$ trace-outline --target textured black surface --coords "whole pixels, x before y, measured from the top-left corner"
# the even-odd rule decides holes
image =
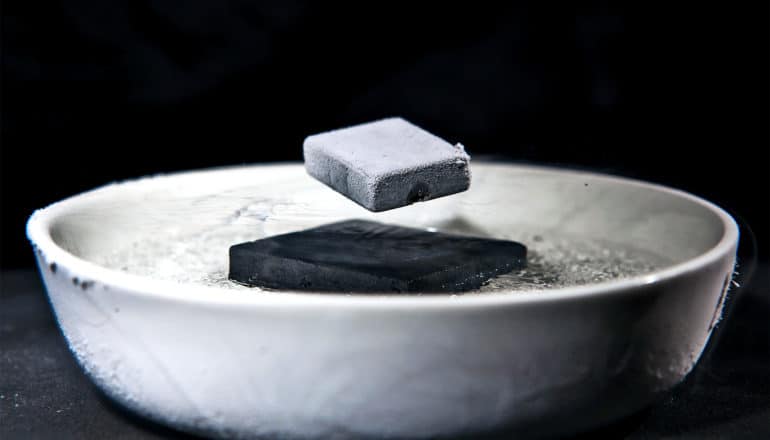
[[[193,438],[176,431],[145,421],[117,407],[99,393],[78,367],[58,329],[37,274],[30,270],[0,272],[0,432],[0,439],[130,439]],[[648,409],[610,426],[577,436],[582,439],[606,438],[611,439],[770,439],[770,291],[768,273],[770,266],[766,261],[757,268],[755,280],[729,299],[729,317],[719,327],[700,363],[686,381]],[[491,437],[498,439],[508,438],[504,432]]]
[[[526,247],[516,242],[452,235],[361,220],[350,220],[236,245],[230,248],[229,278],[242,284],[279,289],[349,292],[443,292],[462,291],[476,288],[491,277],[526,266]]]

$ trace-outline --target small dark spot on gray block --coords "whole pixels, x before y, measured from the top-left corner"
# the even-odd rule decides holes
[[[430,198],[430,194],[428,185],[422,182],[418,182],[414,184],[407,197],[408,204],[410,204],[421,201],[427,200]]]
[[[73,277],[72,279],[72,283],[75,285],[78,285],[79,283],[79,279],[77,277]]]
[[[57,264],[54,262],[53,262],[49,264],[49,268],[52,273],[56,273],[57,271]]]
[[[94,282],[92,281],[82,281],[80,285],[83,291],[84,291],[90,288],[94,285]]]
[[[245,285],[279,289],[336,292],[450,292],[470,290],[479,287],[490,278],[526,266],[526,247],[516,242],[428,232],[423,230],[360,220],[350,220],[288,234],[280,235],[232,246],[229,252],[230,261],[229,279]]]
[[[454,145],[400,118],[389,118],[377,121],[309,136],[304,140],[303,149],[306,170],[313,177],[371,211],[383,211],[468,190],[470,183],[469,157],[461,144]]]

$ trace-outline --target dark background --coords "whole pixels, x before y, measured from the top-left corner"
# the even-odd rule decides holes
[[[638,178],[681,188],[716,202],[737,217],[742,230],[739,275],[728,299],[726,315],[694,372],[683,383],[640,414],[584,437],[637,439],[769,438],[770,432],[770,272],[768,262],[770,214],[770,39],[768,2],[756,2],[747,10],[724,2],[693,6],[645,3],[642,8],[592,2],[576,6],[532,1],[497,7],[478,2],[432,5],[422,2],[357,3],[224,1],[2,1],[2,58],[0,140],[0,250],[0,430],[9,438],[168,438],[182,435],[130,415],[104,398],[84,376],[70,354],[48,307],[23,230],[30,212],[62,198],[109,182],[161,172],[266,161],[301,160],[301,142],[308,134],[397,114],[452,142],[463,142],[473,156],[588,169]]]
[[[369,3],[206,1],[133,1],[3,2],[2,69],[2,268],[30,267],[34,261],[24,235],[24,223],[31,212],[61,198],[112,181],[161,172],[264,161],[301,160],[301,142],[308,134],[397,114],[453,142],[463,142],[474,157],[492,156],[520,161],[571,166],[635,177],[681,188],[716,202],[740,218],[745,236],[753,228],[764,258],[767,254],[770,196],[768,5],[757,1],[753,11],[722,5],[692,7],[648,4],[641,10],[597,3],[578,6],[533,2],[497,7],[472,7],[474,2],[434,5],[423,3]]]

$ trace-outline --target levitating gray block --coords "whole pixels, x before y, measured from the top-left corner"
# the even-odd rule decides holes
[[[280,235],[232,246],[229,252],[230,261],[229,279],[245,285],[277,289],[344,292],[454,292],[478,288],[491,277],[524,267],[526,263],[526,247],[516,242],[486,239],[438,233],[362,220],[350,220],[288,234]]]
[[[455,146],[400,118],[391,118],[327,132],[307,137],[304,142],[304,157],[307,173],[371,211],[383,211],[464,191],[470,186],[469,157],[460,143]]]

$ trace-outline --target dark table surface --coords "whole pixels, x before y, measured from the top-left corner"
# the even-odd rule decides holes
[[[105,438],[116,439],[187,438],[191,437],[141,419],[119,408],[105,397],[90,383],[73,358],[56,324],[37,273],[31,269],[0,272],[0,434],[0,438]],[[728,318],[720,325],[696,368],[684,382],[649,408],[614,425],[583,434],[579,438],[606,438],[645,439],[649,438],[704,439],[745,438],[770,439],[770,264],[763,262],[757,265],[753,279],[739,289],[734,289],[728,304]]]

